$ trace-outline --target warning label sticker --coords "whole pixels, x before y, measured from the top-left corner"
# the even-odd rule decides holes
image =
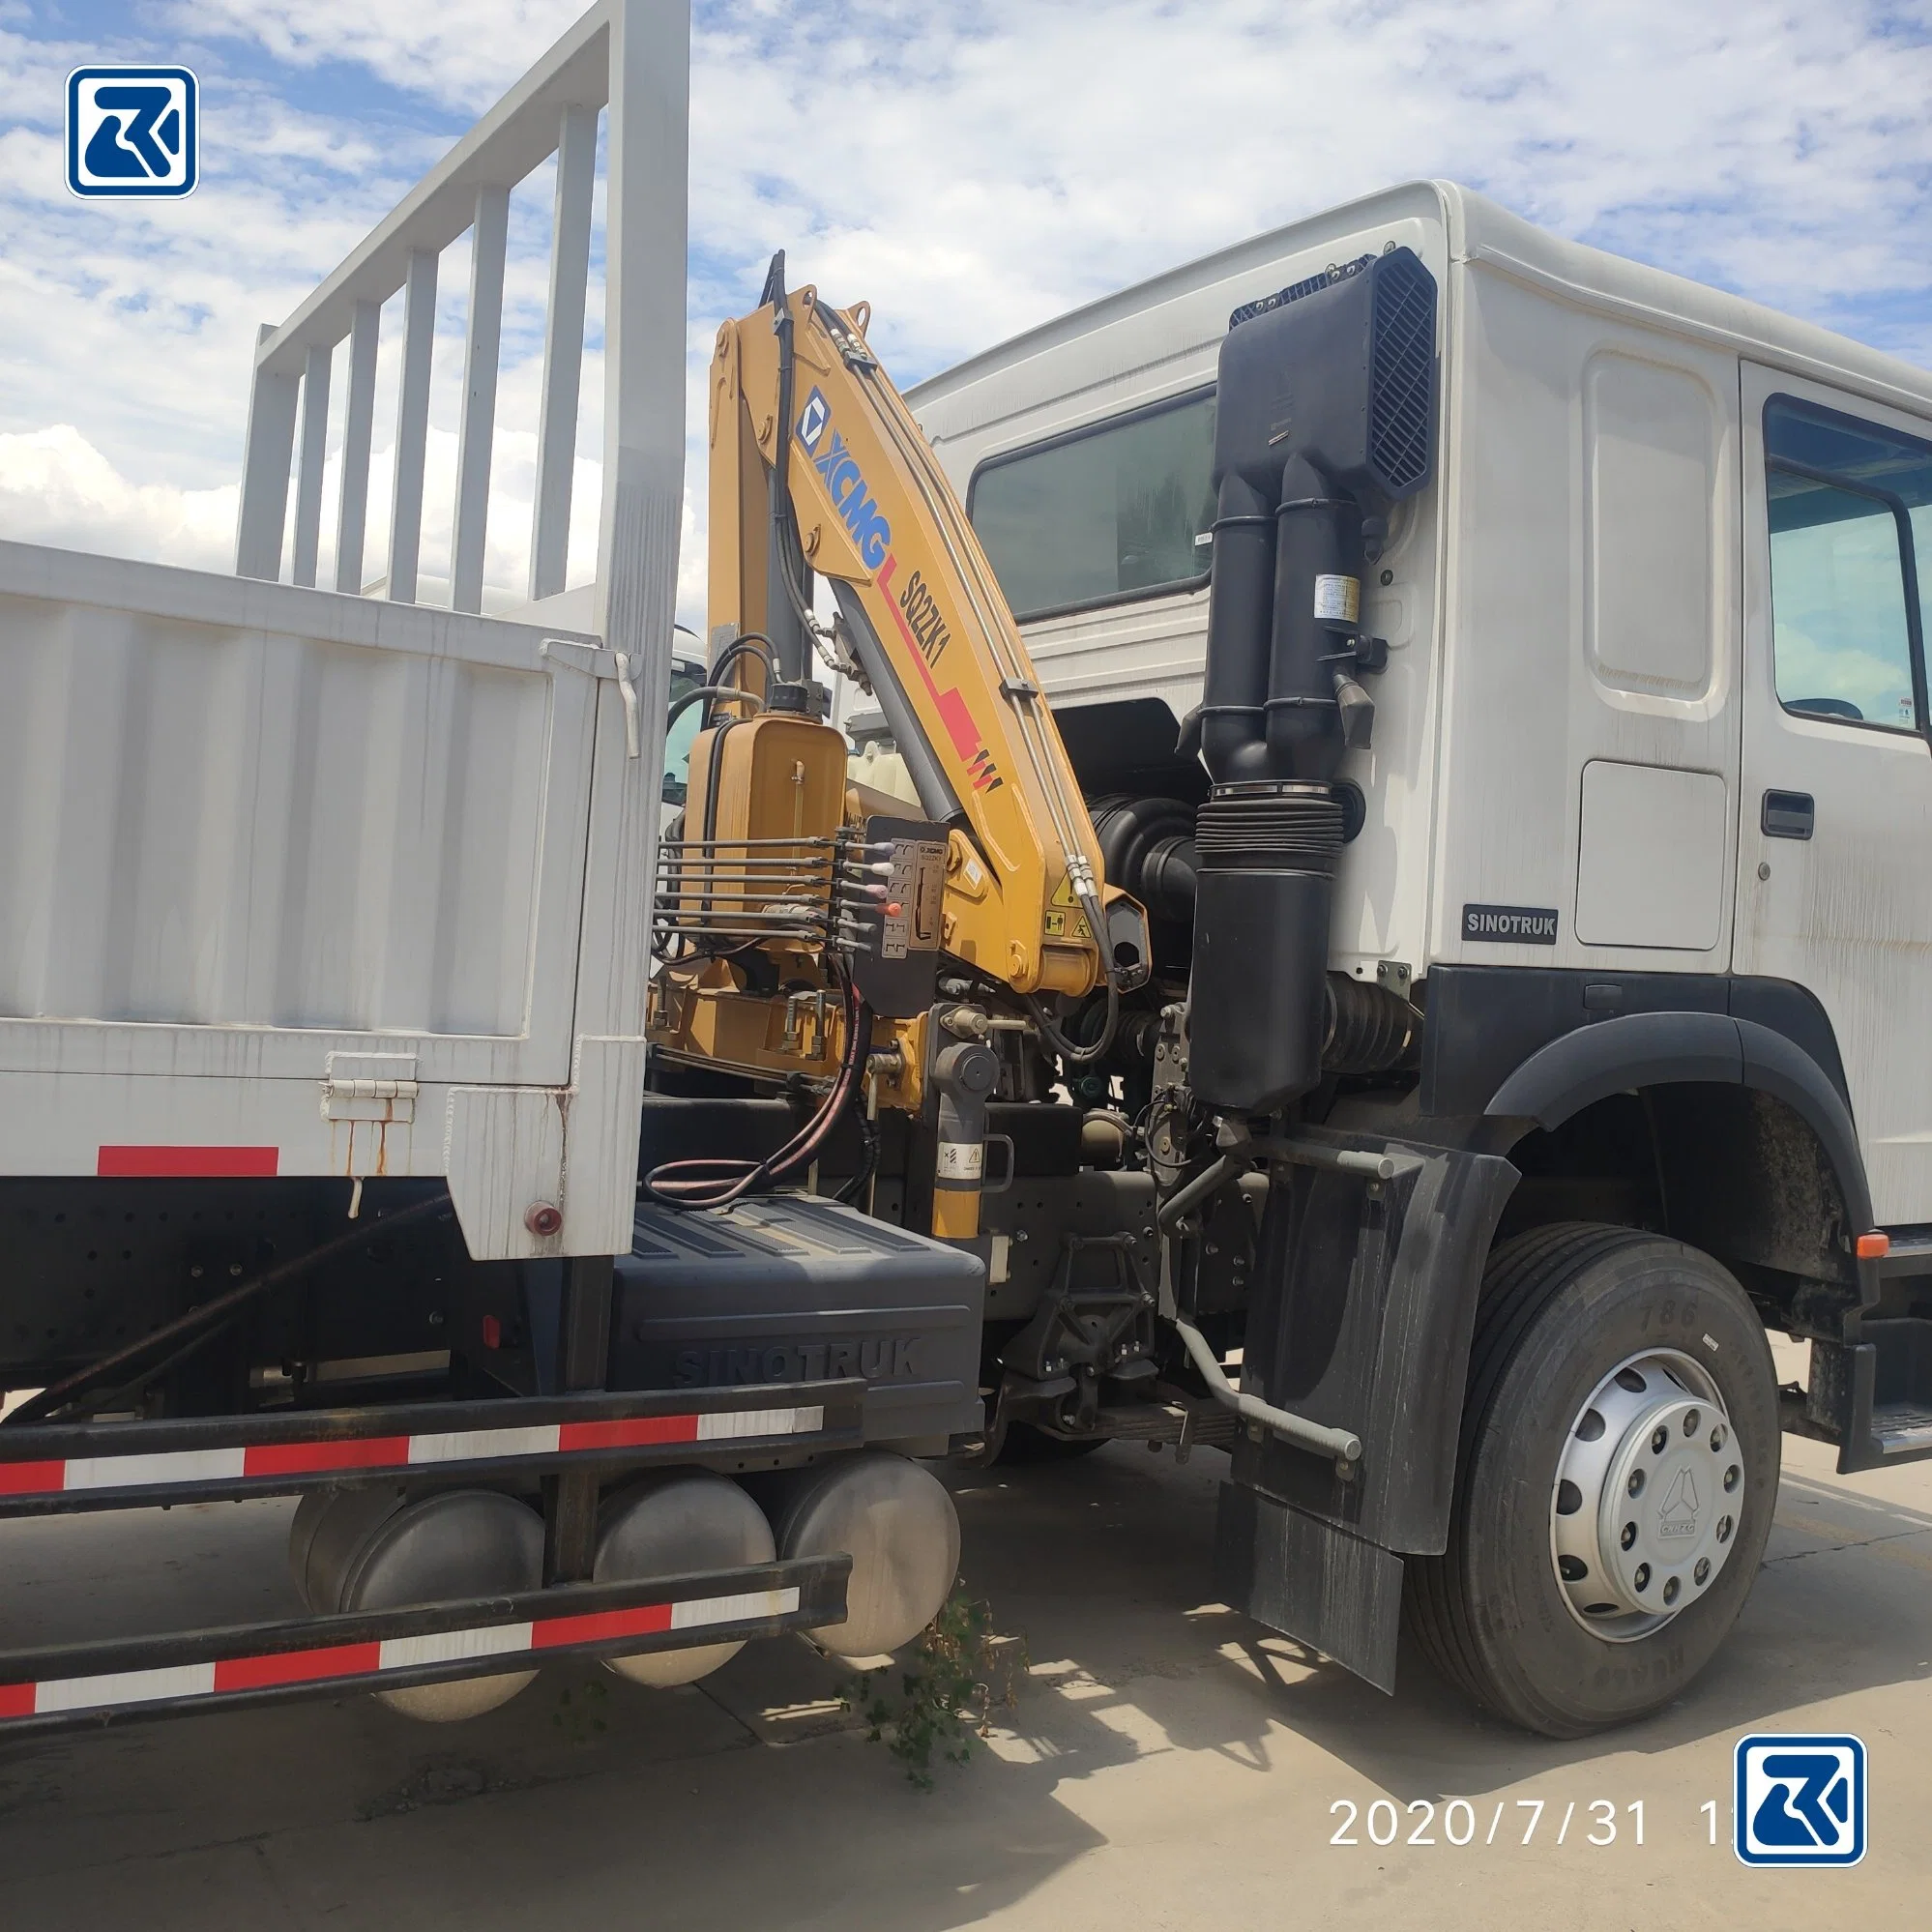
[[[1337,574],[1319,574],[1315,577],[1313,614],[1317,620],[1354,624],[1359,620],[1361,589],[1360,581],[1353,576]]]
[[[1091,929],[1085,917],[1079,911],[1069,875],[1063,875],[1061,882],[1051,897],[1043,922],[1043,931],[1048,938],[1069,938],[1084,942],[1091,937]]]

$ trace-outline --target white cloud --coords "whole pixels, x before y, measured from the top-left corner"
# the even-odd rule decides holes
[[[232,568],[238,488],[234,483],[196,491],[161,484],[133,485],[70,424],[23,434],[0,433],[0,533],[11,539],[159,560],[190,568],[219,571]]]
[[[785,246],[793,278],[875,306],[873,338],[904,383],[1073,305],[1249,234],[1401,178],[1443,173],[1472,182],[1544,225],[1730,286],[1918,358],[1932,358],[1932,0],[1780,10],[1757,0],[992,0],[969,10],[920,0],[790,8],[770,0],[728,0],[699,8],[692,70],[690,480],[680,609],[695,623],[703,600],[703,371],[717,319],[750,306],[771,249]],[[246,43],[245,76],[212,87],[205,153],[229,158],[190,201],[162,211],[80,208],[56,187],[58,79],[73,50],[0,32],[0,428],[33,432],[59,422],[122,478],[132,502],[163,488],[199,500],[236,475],[254,324],[285,313],[443,146],[571,21],[576,0],[459,0],[411,9],[387,0],[187,0],[150,15],[205,47],[204,79]],[[490,572],[503,585],[521,570],[510,532],[528,512],[519,436],[533,433],[546,190],[533,183],[513,264]],[[432,422],[454,431],[454,337],[441,344]],[[462,249],[444,263],[445,326],[461,316]],[[0,497],[0,531],[24,535],[23,514],[17,494]],[[587,385],[583,457],[596,458],[596,402]],[[341,81],[342,62],[372,76],[370,99]]]

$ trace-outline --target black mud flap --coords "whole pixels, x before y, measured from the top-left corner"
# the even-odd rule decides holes
[[[1215,1588],[1224,1600],[1264,1624],[1310,1645],[1387,1693],[1394,1689],[1403,1573],[1400,1557],[1236,1483],[1224,1481],[1219,1492],[1215,1552]]]
[[[1285,1411],[1360,1435],[1362,1457],[1344,1474],[1330,1459],[1250,1427],[1235,1449],[1232,1488],[1255,1494],[1244,1504],[1223,1495],[1219,1546],[1228,1601],[1274,1627],[1316,1646],[1385,1689],[1392,1687],[1402,1553],[1439,1553],[1446,1548],[1475,1308],[1494,1229],[1518,1175],[1505,1157],[1399,1140],[1302,1130],[1298,1142],[1395,1156],[1397,1172],[1388,1180],[1296,1161],[1273,1165],[1245,1336],[1242,1388]]]

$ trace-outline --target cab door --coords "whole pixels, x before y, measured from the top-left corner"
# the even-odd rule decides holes
[[[1879,1221],[1891,1224],[1932,1220],[1932,752],[1925,675],[1926,593],[1932,590],[1932,424],[1748,363],[1742,369],[1745,551],[1744,701],[1735,952],[1736,973],[1797,982],[1819,999],[1834,1030]]]

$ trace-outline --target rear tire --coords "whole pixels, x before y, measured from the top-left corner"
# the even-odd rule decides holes
[[[1475,1332],[1448,1550],[1440,1557],[1408,1559],[1406,1604],[1411,1630],[1441,1674],[1509,1721],[1553,1738],[1575,1738],[1650,1713],[1677,1697],[1706,1664],[1736,1620],[1758,1570],[1775,1502],[1780,1450],[1775,1372],[1762,1324],[1736,1279],[1706,1253],[1641,1231],[1581,1223],[1536,1228],[1499,1246],[1489,1260]],[[1599,1478],[1587,1497],[1565,1477],[1588,1469]],[[1656,1576],[1634,1567],[1654,1547]],[[1641,1462],[1658,1476],[1646,1492]]]

